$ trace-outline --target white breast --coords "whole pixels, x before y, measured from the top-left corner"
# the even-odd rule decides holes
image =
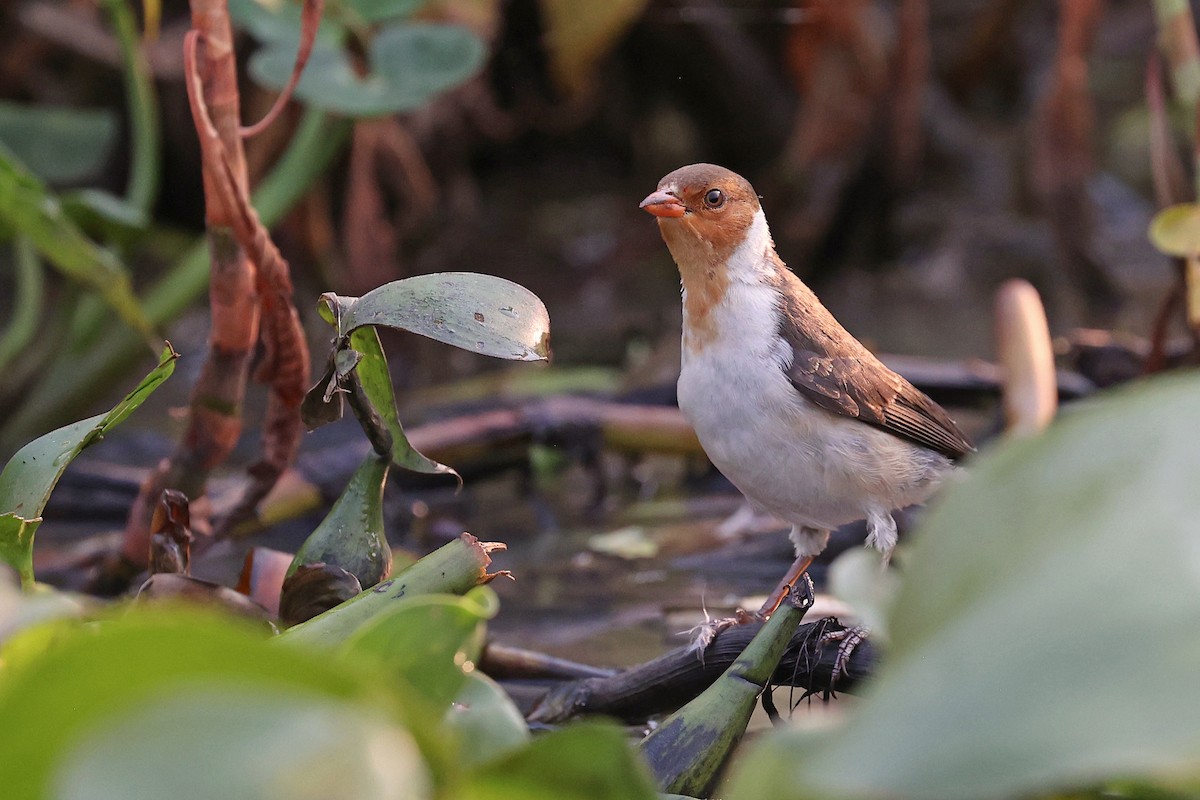
[[[925,500],[950,464],[945,458],[861,422],[828,412],[803,399],[785,374],[793,356],[790,345],[778,334],[780,318],[775,288],[757,278],[764,248],[771,246],[764,219],[729,261],[731,284],[724,300],[710,312],[718,335],[702,348],[688,349],[686,328],[678,394],[680,409],[690,421],[710,459],[755,505],[798,526],[828,530],[855,519],[885,517],[890,510]]]

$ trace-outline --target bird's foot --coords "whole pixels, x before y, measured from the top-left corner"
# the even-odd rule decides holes
[[[834,642],[839,642],[831,675],[832,681],[835,682],[841,677],[848,674],[849,659],[857,646],[867,639],[870,633],[869,627],[862,625],[856,625],[851,627],[835,631],[829,631],[822,635],[819,644],[823,645]]]
[[[701,658],[709,646],[720,633],[734,626],[763,621],[765,620],[759,616],[738,608],[733,616],[719,619],[711,619],[685,632],[693,638],[688,650],[698,653]]]

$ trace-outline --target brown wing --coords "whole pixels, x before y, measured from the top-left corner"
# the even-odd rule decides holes
[[[793,360],[787,372],[792,385],[810,401],[831,412],[858,419],[906,440],[940,453],[952,459],[960,459],[975,448],[940,406],[902,377],[885,366],[839,325],[809,290],[788,273],[793,290],[785,294],[780,334],[792,346]]]
[[[794,387],[815,404],[832,412],[859,419],[902,438],[940,453],[952,459],[957,459],[974,450],[969,441],[941,407],[926,395],[873,358],[868,362],[852,357],[834,357],[810,351],[794,351],[794,360],[787,373]]]

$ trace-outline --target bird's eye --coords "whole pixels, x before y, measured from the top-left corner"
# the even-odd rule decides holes
[[[725,198],[724,193],[719,189],[714,188],[709,190],[704,197],[705,204],[710,208],[714,209],[718,208],[724,204]]]

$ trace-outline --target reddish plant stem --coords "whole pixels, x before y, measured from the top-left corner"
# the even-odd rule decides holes
[[[241,434],[241,409],[250,363],[259,332],[258,279],[254,265],[234,236],[231,210],[220,199],[220,184],[231,177],[241,195],[247,192],[246,162],[240,134],[240,116],[237,69],[226,0],[191,0],[195,56],[193,69],[231,175],[216,174],[210,169],[203,170],[207,232],[212,263],[210,284],[211,326],[208,355],[192,392],[188,427],[176,450],[148,476],[130,512],[121,551],[122,560],[136,567],[144,567],[148,560],[149,526],[154,504],[164,489],[173,488],[194,499],[203,496],[209,473],[229,455]]]

